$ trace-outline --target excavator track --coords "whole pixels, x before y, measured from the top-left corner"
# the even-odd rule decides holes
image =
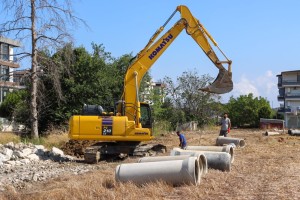
[[[89,147],[85,149],[84,156],[84,160],[85,162],[90,164],[97,163],[100,159],[100,153],[99,149],[102,147],[98,147],[94,146],[95,147]]]
[[[85,162],[90,164],[97,163],[101,160],[112,159],[117,158],[121,159],[130,156],[135,156],[139,157],[148,156],[154,156],[160,153],[165,153],[167,150],[166,146],[159,144],[148,144],[126,143],[100,142],[92,146],[86,148],[84,154],[84,160]]]

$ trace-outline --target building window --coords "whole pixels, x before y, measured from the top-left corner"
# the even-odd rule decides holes
[[[9,67],[7,66],[0,66],[0,81],[9,81]]]
[[[300,73],[297,73],[297,82],[300,82]]]
[[[3,102],[4,101],[6,97],[9,92],[8,88],[2,88],[4,87],[0,88],[0,101]]]
[[[4,43],[2,43],[1,46],[1,59],[4,60],[8,61],[9,59],[9,45]]]

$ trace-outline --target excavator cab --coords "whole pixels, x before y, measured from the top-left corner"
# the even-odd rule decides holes
[[[143,128],[150,128],[151,130],[152,126],[152,120],[153,122],[152,118],[151,109],[149,105],[150,104],[144,103],[141,102],[140,105],[141,118],[140,121]]]

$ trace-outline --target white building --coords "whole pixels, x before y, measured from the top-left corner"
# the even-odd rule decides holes
[[[0,102],[1,104],[4,100],[7,94],[14,89],[18,89],[19,85],[20,84],[13,81],[13,73],[15,69],[20,67],[14,55],[14,48],[16,47],[20,47],[20,43],[14,40],[13,40],[0,36]],[[3,118],[0,118],[0,120],[2,127],[4,131],[9,131],[13,128],[9,125],[12,124]]]
[[[277,74],[278,80],[278,88],[279,90],[278,101],[283,102],[280,106],[278,112],[283,114],[284,116],[285,123],[285,127],[290,128],[300,128],[300,70],[296,70],[294,71],[285,71],[280,73],[282,74],[278,75]]]
[[[165,84],[164,84],[161,82],[156,82],[152,80],[149,82],[147,82],[147,85],[143,93],[141,93],[142,101],[143,101],[150,104],[151,106],[154,103],[153,100],[156,101],[152,98],[155,96],[156,100],[158,100],[163,103],[165,99],[164,88],[165,90]]]

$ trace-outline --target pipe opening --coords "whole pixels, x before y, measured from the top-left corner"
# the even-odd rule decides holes
[[[229,153],[231,157],[230,161],[231,159],[231,163],[233,163],[234,159],[234,151],[232,146],[231,145],[229,152]]]
[[[195,168],[194,173],[195,181],[195,185],[201,184],[200,183],[201,178],[200,173],[200,169],[199,162],[196,158],[195,160]]]
[[[200,157],[199,161],[200,159],[203,167],[203,174],[206,174],[208,171],[207,160],[205,156],[206,155],[201,154]]]
[[[244,140],[240,140],[239,144],[241,148],[245,147],[245,141]]]

